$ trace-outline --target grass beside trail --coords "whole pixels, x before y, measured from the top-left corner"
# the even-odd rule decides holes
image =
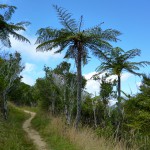
[[[117,142],[117,143],[112,139],[114,138],[106,139],[103,137],[98,137],[91,128],[85,127],[82,128],[77,132],[74,127],[69,126],[71,127],[66,126],[64,122],[61,117],[55,117],[51,116],[46,113],[38,111],[36,117],[32,120],[32,124],[35,129],[39,132],[42,138],[46,141],[49,148],[55,150],[127,150],[124,143],[122,142]]]
[[[55,124],[55,125],[51,123],[52,120],[50,118],[47,114],[42,112],[38,112],[34,119],[32,120],[32,124],[35,129],[40,133],[41,137],[45,140],[47,144],[49,149],[60,150],[81,150],[76,146],[78,145],[76,145],[67,138],[61,134],[60,133],[58,129],[57,131],[57,124]]]
[[[9,105],[9,115],[8,120],[5,121],[2,117],[1,115],[0,118],[0,150],[34,150],[36,149],[32,142],[28,138],[25,132],[23,131],[22,126],[23,123],[29,116],[24,113],[18,109],[11,105],[10,107]]]

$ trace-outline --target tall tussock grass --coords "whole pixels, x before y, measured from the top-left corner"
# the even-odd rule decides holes
[[[65,137],[71,142],[78,146],[79,150],[128,150],[128,149],[132,150],[138,149],[134,146],[131,147],[133,148],[127,148],[125,142],[121,141],[117,141],[117,143],[113,138],[107,138],[107,139],[102,136],[100,137],[97,136],[93,129],[92,129],[88,127],[83,127],[78,130],[78,131],[72,126],[67,126],[65,123],[64,119],[63,119],[60,117],[52,117],[51,115],[51,121],[49,125],[46,128],[47,131],[50,130],[55,133],[59,134],[60,136]]]

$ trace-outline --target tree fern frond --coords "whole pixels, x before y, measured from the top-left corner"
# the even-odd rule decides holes
[[[47,51],[49,49],[50,51],[53,47],[53,40],[48,40],[50,41],[43,42],[36,47],[36,50],[39,51]]]
[[[83,16],[81,16],[79,26],[78,32],[82,31],[81,30],[81,29],[83,22]]]
[[[25,31],[25,28],[22,26],[18,26],[14,24],[9,24],[7,27],[8,30],[19,31]]]
[[[52,40],[58,37],[59,37],[60,31],[56,30],[57,29],[45,28],[40,28],[42,29],[38,30],[36,34],[40,36],[38,37],[35,44],[40,44],[49,40]]]
[[[77,51],[76,51],[77,49],[75,45],[71,45],[69,46],[65,55],[64,58],[75,58],[76,61],[78,61],[76,60],[77,59]],[[78,63],[76,62],[76,63]]]
[[[0,40],[4,46],[8,47],[9,49],[11,46],[11,44],[9,38],[8,31],[4,29],[3,29],[1,30],[0,31]]]
[[[142,61],[140,62],[131,62],[132,65],[134,65],[138,66],[143,67],[150,65],[150,62],[148,61]]]
[[[88,63],[90,56],[89,58],[89,54],[88,51],[86,47],[85,46],[82,50],[82,54],[80,55],[82,55],[82,59],[83,65],[86,65]]]
[[[21,35],[13,31],[9,30],[9,33],[16,39],[23,42],[27,42],[30,43],[30,41],[28,39]]]
[[[0,4],[0,9],[7,9],[9,10],[5,11],[4,16],[4,20],[7,21],[11,19],[13,13],[15,12],[16,8],[15,6],[11,6],[4,4]]]
[[[30,25],[31,23],[27,21],[23,21],[15,24],[17,26],[21,26],[26,27]]]
[[[77,29],[77,24],[75,20],[76,19],[71,19],[72,15],[69,13],[67,13],[69,12],[61,7],[56,6],[58,5],[53,5],[53,6],[56,10],[60,21],[63,26],[67,29],[74,33],[75,32],[77,32],[78,27]]]
[[[131,73],[138,76],[143,76],[145,74],[141,73],[138,73],[130,69],[126,68],[125,70],[126,70]]]
[[[103,22],[97,25],[95,25],[95,26],[85,30],[85,32],[89,33],[93,33],[94,30],[94,34],[96,30],[100,30],[98,31],[101,33],[100,31],[102,31],[101,26],[104,22]]]
[[[122,33],[117,30],[111,29],[107,29],[103,31],[101,35],[101,37],[102,39],[112,41],[117,42],[119,39],[115,37],[122,35],[120,34]]]
[[[68,46],[69,42],[68,41],[66,42],[67,41],[60,43],[60,44],[58,47],[60,48],[53,53],[60,53]]]
[[[26,22],[22,22],[14,24],[15,23],[8,23],[8,22],[11,18],[12,15],[15,11],[16,7],[14,6],[4,5],[6,4],[2,5],[0,3],[0,9],[6,9],[6,11],[2,14],[4,15],[0,15],[0,40],[2,41],[3,45],[7,47],[11,47],[10,39],[9,41],[10,35],[11,35],[18,40],[27,42],[31,43],[30,42],[28,39],[21,35],[17,33],[16,32],[16,31],[20,31],[21,30],[25,31],[25,28],[24,27],[28,24],[30,23]]]
[[[141,52],[141,50],[139,49],[133,49],[128,51],[123,55],[124,59],[124,60],[131,59],[135,57],[136,56],[140,56]]]

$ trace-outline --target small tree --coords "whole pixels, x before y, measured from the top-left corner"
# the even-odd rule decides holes
[[[108,108],[109,100],[111,100],[115,98],[116,97],[116,93],[113,89],[115,85],[116,87],[116,80],[112,80],[108,78],[109,76],[110,75],[106,73],[101,77],[100,78],[97,74],[92,77],[95,80],[99,82],[100,89],[99,94],[99,101],[102,101],[103,105],[104,108],[102,109],[104,110],[103,121],[104,124],[102,125],[106,126],[106,123],[108,119],[108,117],[110,117]]]
[[[21,64],[21,57],[19,53],[17,51],[14,55],[12,54],[9,55],[8,58],[2,59],[3,60],[0,66],[0,78],[2,85],[1,89],[0,94],[1,97],[3,102],[2,103],[3,114],[5,119],[7,119],[7,98],[8,94],[11,90],[11,89],[14,85],[15,80],[18,80],[16,79],[21,78],[20,74],[24,68]]]

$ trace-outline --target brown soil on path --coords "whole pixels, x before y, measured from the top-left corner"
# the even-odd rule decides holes
[[[32,140],[33,140],[34,143],[37,148],[37,150],[48,150],[45,142],[43,141],[38,132],[31,127],[31,120],[35,117],[36,113],[24,110],[24,112],[29,114],[32,116],[30,118],[26,120],[23,124],[23,128],[26,133],[27,131],[28,137]]]

